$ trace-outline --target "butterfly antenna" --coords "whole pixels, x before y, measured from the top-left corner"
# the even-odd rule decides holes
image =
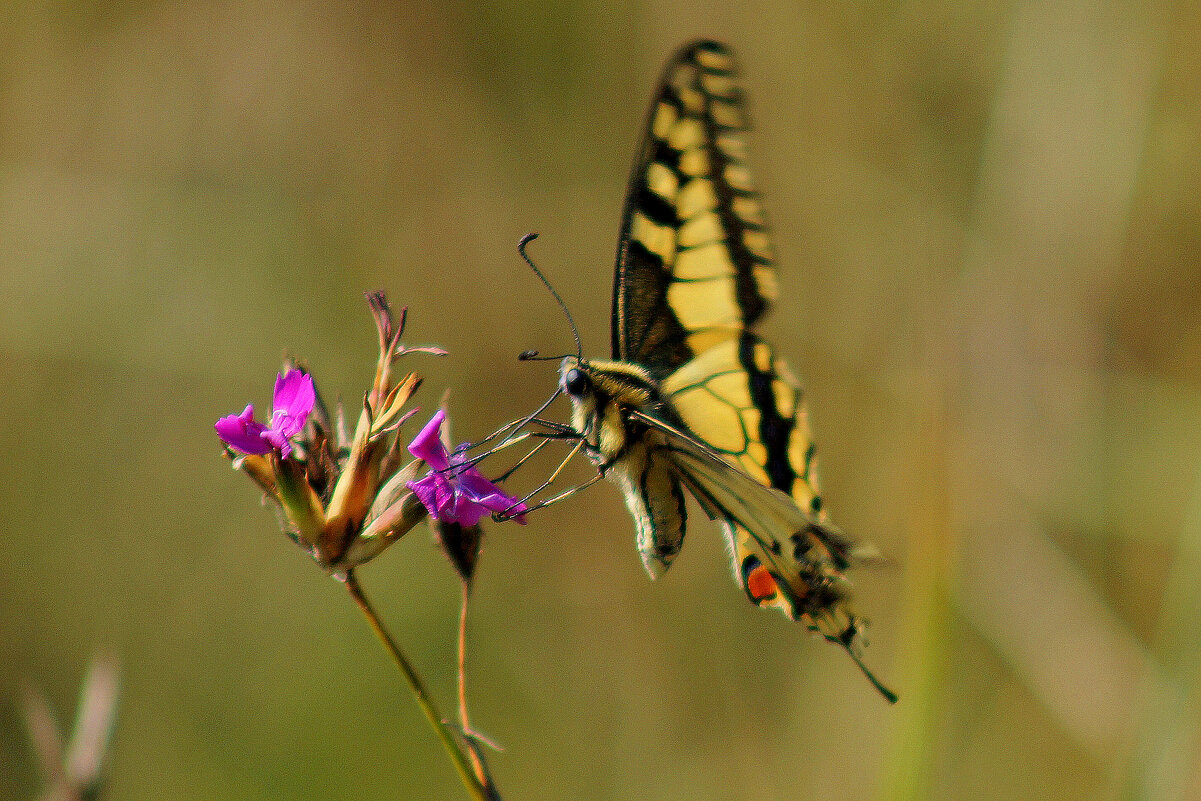
[[[559,294],[527,254],[526,249],[528,244],[538,237],[538,233],[529,233],[522,237],[518,245],[519,253],[555,299],[564,313],[572,332],[577,349],[577,356],[582,362],[582,345],[578,330],[567,306]]]

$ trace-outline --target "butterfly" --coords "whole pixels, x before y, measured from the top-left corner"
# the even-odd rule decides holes
[[[780,611],[845,649],[877,689],[891,702],[897,699],[865,666],[860,655],[865,621],[852,610],[845,571],[868,553],[830,523],[819,494],[813,444],[800,385],[755,328],[777,296],[776,272],[763,209],[746,165],[746,108],[733,57],[725,45],[699,40],[682,48],[668,63],[652,103],[628,188],[617,253],[612,314],[612,360],[565,356],[560,365],[560,390],[572,401],[571,428],[559,429],[589,456],[602,476],[618,484],[636,526],[638,550],[652,578],[667,569],[682,547],[687,522],[686,492],[723,528],[729,542],[735,576],[753,603]]]

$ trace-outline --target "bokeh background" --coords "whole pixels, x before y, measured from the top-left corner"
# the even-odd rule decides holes
[[[844,529],[876,542],[891,564],[856,574],[861,607],[874,621],[868,660],[903,696],[889,708],[843,656],[782,618],[752,609],[732,581],[717,531],[698,514],[683,556],[660,582],[645,579],[617,492],[603,485],[520,526],[492,526],[472,604],[470,686],[476,725],[507,748],[490,761],[505,799],[1180,799],[1201,797],[1201,63],[1201,9],[1190,3],[1085,0],[699,3],[11,2],[0,11],[0,799],[32,799],[40,787],[19,711],[22,681],[37,683],[66,720],[92,652],[109,647],[123,662],[123,690],[106,797],[118,800],[463,798],[457,780],[383,652],[341,589],[286,541],[251,487],[221,459],[211,422],[253,400],[263,406],[284,349],[308,360],[327,396],[358,397],[369,381],[375,337],[361,293],[379,287],[410,309],[410,341],[440,343],[453,355],[425,366],[427,410],[449,386],[458,437],[475,437],[532,408],[553,389],[554,365],[516,363],[518,351],[570,349],[565,322],[514,252],[522,233],[542,233],[532,251],[577,315],[588,353],[605,354],[613,252],[624,185],[647,101],[665,57],[690,37],[719,37],[740,54],[756,124],[750,158],[773,221],[784,295],[766,329],[806,380],[828,507]],[[362,570],[361,579],[450,712],[458,586],[423,528]]]

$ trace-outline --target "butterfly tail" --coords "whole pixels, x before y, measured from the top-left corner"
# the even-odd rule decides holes
[[[847,567],[847,557],[854,552],[837,547],[823,548],[818,551],[822,556],[814,559],[815,543],[807,548],[803,559],[798,552],[794,565],[802,568],[793,576],[784,576],[769,569],[759,558],[760,546],[748,531],[735,524],[725,524],[740,568],[737,577],[752,603],[762,608],[775,609],[790,618],[801,622],[810,630],[844,649],[869,681],[889,703],[896,703],[898,696],[881,682],[863,661],[861,652],[865,642],[864,637],[867,621],[854,612],[849,599],[849,584],[840,572]],[[820,543],[823,538],[811,532],[810,536]],[[788,564],[777,558],[775,565]],[[842,543],[842,539],[835,539],[829,544]]]

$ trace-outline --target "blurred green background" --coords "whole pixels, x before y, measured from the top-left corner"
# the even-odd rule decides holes
[[[741,57],[755,121],[750,158],[774,224],[783,295],[766,329],[806,380],[828,507],[844,529],[878,544],[893,564],[855,574],[861,608],[873,621],[868,660],[903,696],[889,708],[842,655],[780,617],[751,608],[732,581],[718,532],[697,513],[685,554],[659,583],[646,580],[617,491],[603,485],[520,526],[492,526],[474,596],[470,685],[475,723],[508,749],[490,759],[505,799],[1183,799],[1201,795],[1201,59],[1201,12],[1195,3],[1018,2],[543,3],[9,2],[0,7],[0,475],[0,799],[32,799],[39,788],[19,709],[21,681],[35,681],[67,719],[90,654],[107,645],[123,659],[123,687],[108,799],[451,799],[463,791],[387,658],[342,590],[286,541],[246,480],[221,460],[211,422],[254,399],[262,409],[284,348],[308,360],[327,396],[358,397],[369,382],[375,337],[361,293],[379,287],[410,310],[410,340],[448,347],[451,358],[426,364],[425,409],[449,386],[458,437],[477,437],[548,396],[554,365],[516,363],[519,350],[564,351],[571,341],[560,314],[514,252],[520,234],[540,231],[533,253],[577,315],[588,353],[606,353],[612,257],[622,196],[646,103],[665,57],[693,36],[727,40]],[[421,528],[360,573],[387,620],[450,712],[458,583]]]

